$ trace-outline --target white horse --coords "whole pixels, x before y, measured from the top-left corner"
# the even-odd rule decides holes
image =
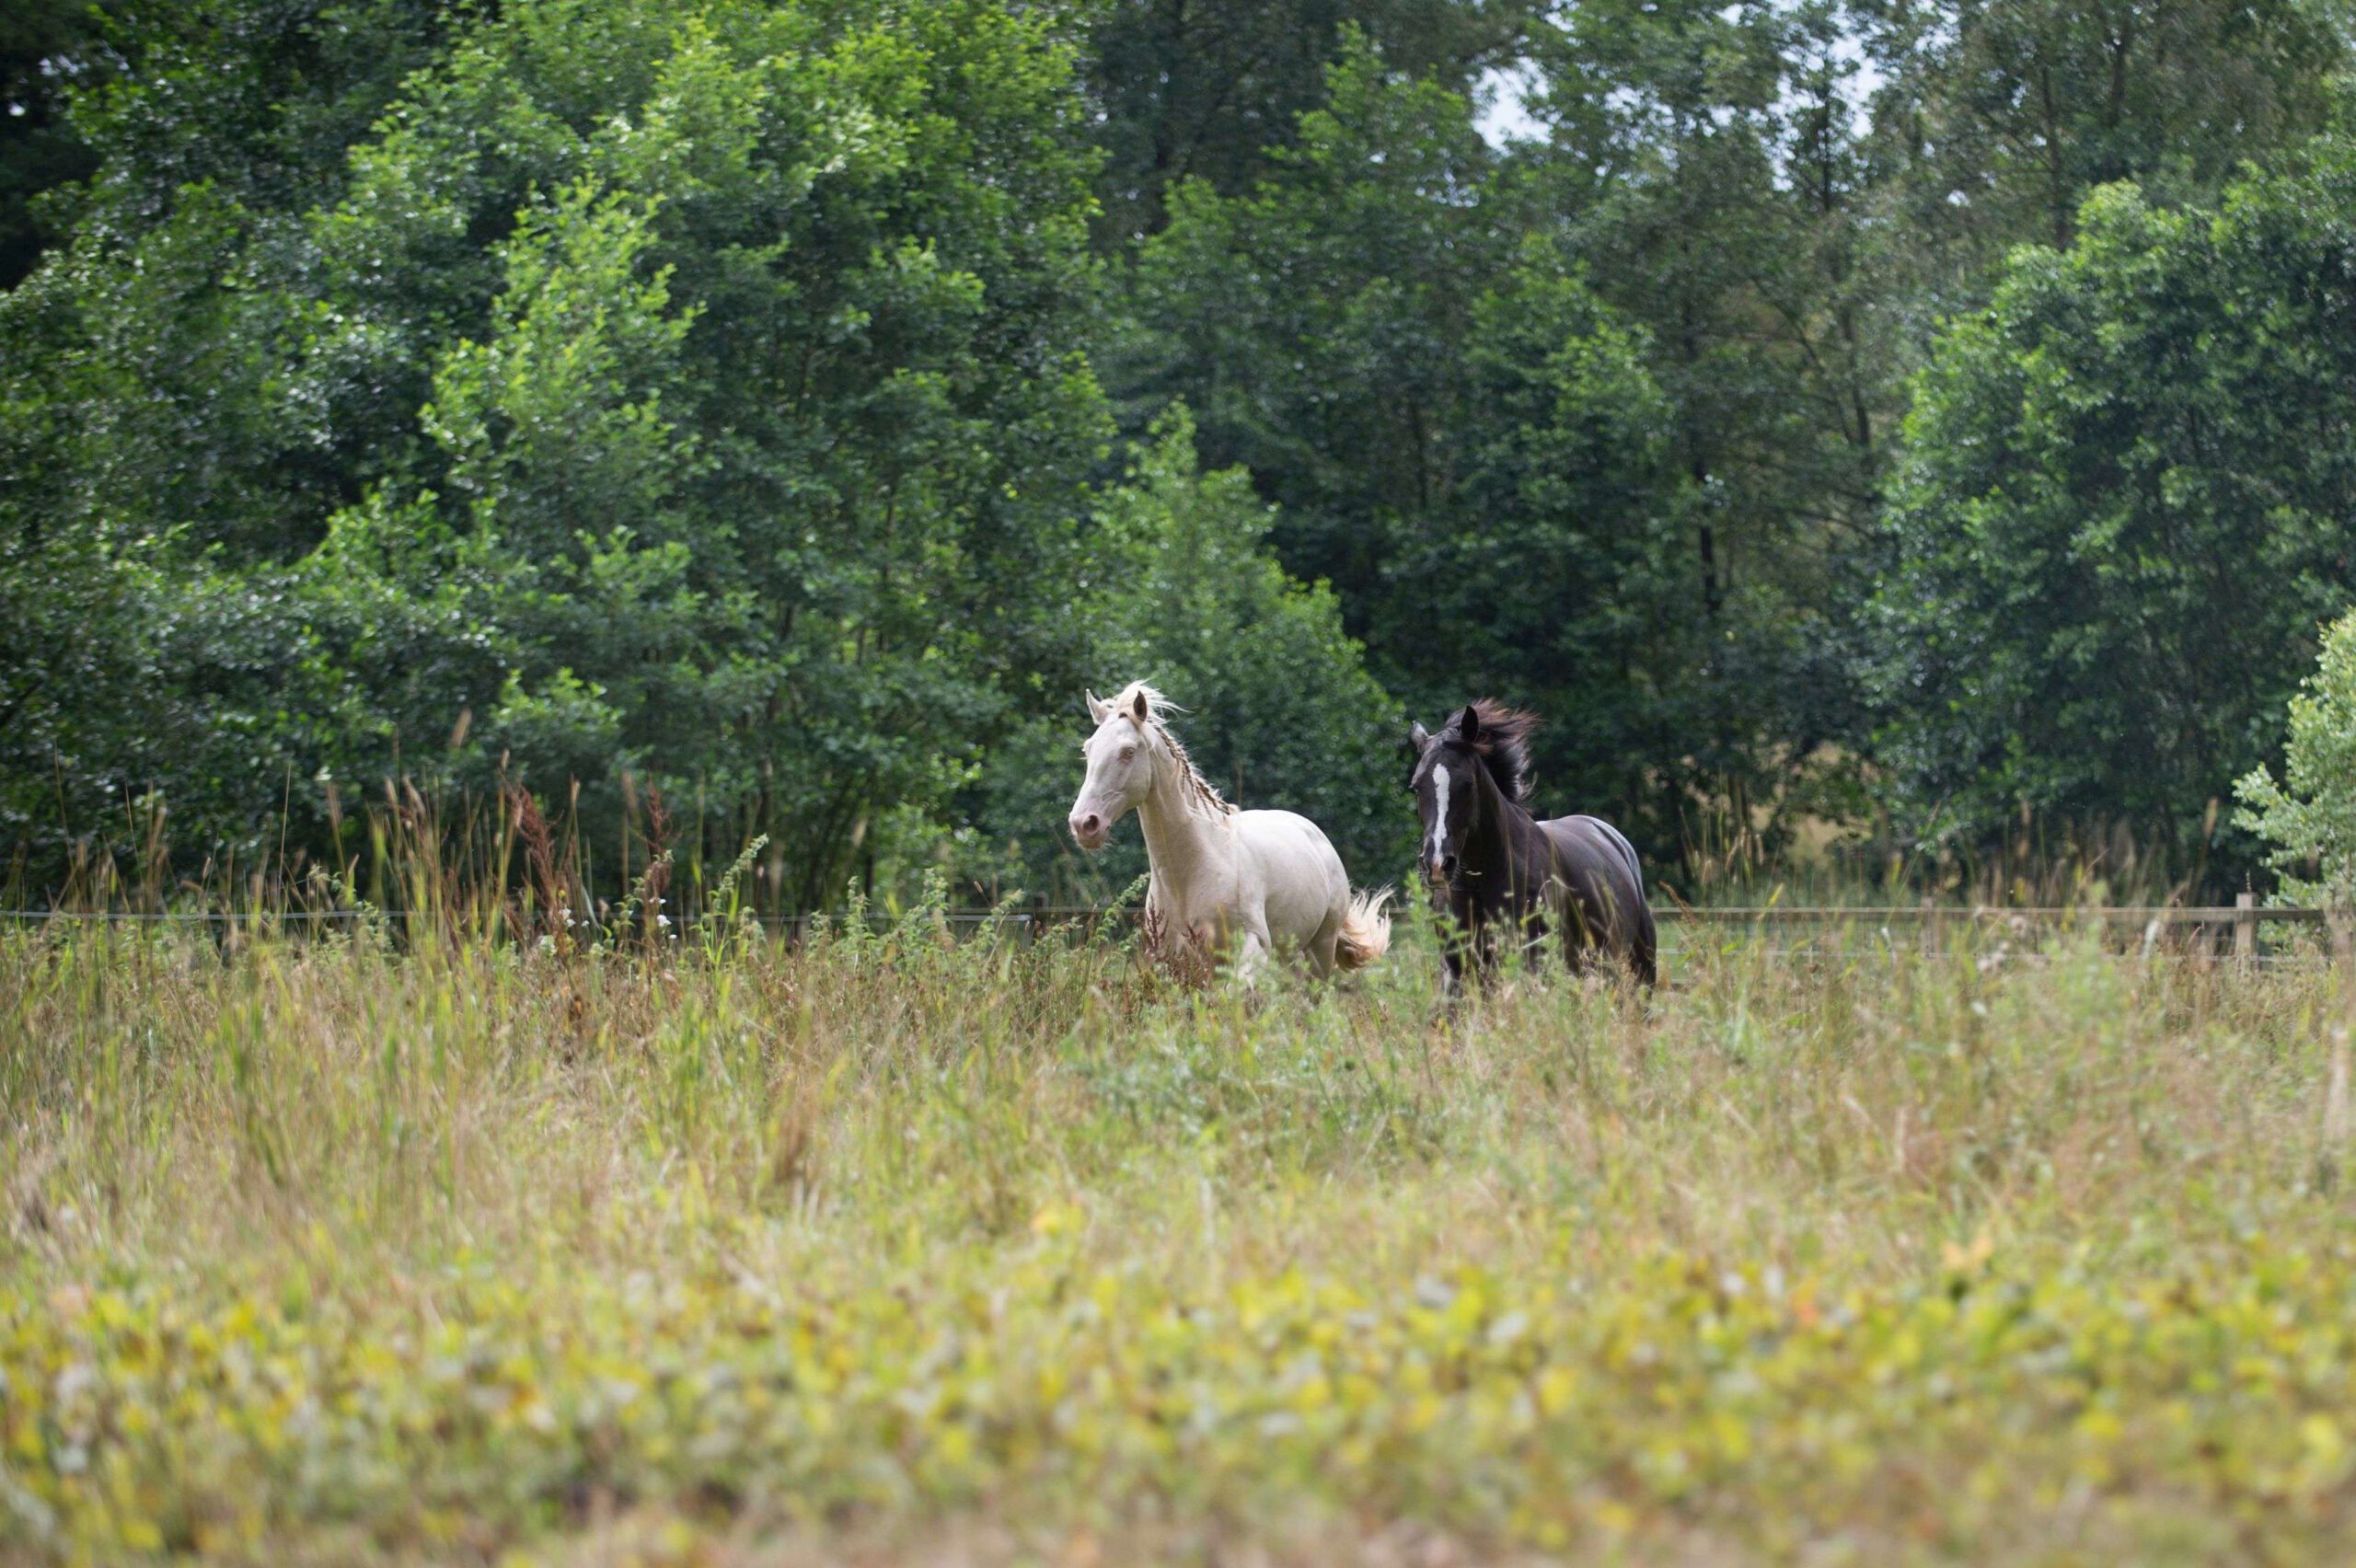
[[[1204,780],[1162,718],[1172,705],[1153,687],[1134,682],[1109,703],[1086,694],[1095,731],[1083,746],[1087,774],[1067,823],[1077,845],[1090,852],[1103,847],[1114,824],[1133,808],[1139,815],[1151,868],[1146,911],[1161,930],[1208,960],[1231,952],[1236,973],[1248,977],[1281,945],[1303,953],[1316,975],[1369,965],[1388,951],[1389,919],[1381,910],[1390,892],[1352,895],[1341,859],[1322,831],[1300,814],[1273,810],[1238,811]]]

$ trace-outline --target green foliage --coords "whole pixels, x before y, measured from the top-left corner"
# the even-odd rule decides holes
[[[1295,141],[1301,118],[1325,106],[1327,68],[1342,55],[1349,29],[1373,40],[1398,69],[1465,91],[1484,68],[1507,63],[1545,6],[1534,0],[1110,0],[1096,6],[1087,51],[1087,84],[1103,114],[1096,139],[1107,154],[1100,181],[1101,233],[1114,247],[1126,247],[1167,226],[1172,191],[1187,179],[1202,180],[1224,195],[1245,194]]]
[[[2108,188],[2088,202],[2070,251],[2018,251],[1990,310],[1955,324],[1920,382],[1889,530],[1896,559],[1881,595],[1880,695],[1892,709],[1880,748],[1923,833],[1985,833],[2024,807],[2081,820],[2113,817],[2191,852],[2214,799],[2277,745],[2286,700],[2314,652],[2313,630],[2356,595],[2349,551],[2356,343],[2340,327],[2356,297],[2350,243],[2356,214],[2356,165],[2343,147],[2323,145],[2304,167],[2236,184],[2218,212],[2157,210],[2130,187]]]
[[[1073,690],[1136,662],[1189,686],[1196,748],[1248,797],[1306,803],[1373,865],[1405,813],[1341,714],[1438,710],[1486,691],[1540,707],[1545,803],[1618,816],[1655,857],[1790,842],[1808,815],[1862,821],[1870,787],[1942,844],[1986,837],[2022,807],[2153,825],[2182,845],[2223,782],[2268,756],[2310,625],[2340,609],[2343,153],[2299,151],[2334,116],[2350,37],[2339,0],[2105,5],[1673,0],[1123,0],[1036,6],[995,0],[557,0],[508,7],[406,0],[43,1],[0,21],[0,272],[31,268],[0,307],[0,830],[34,891],[102,847],[129,801],[166,800],[181,862],[328,850],[324,803],[398,776],[475,790],[514,778],[571,805],[606,865],[649,786],[680,804],[687,869],[768,835],[755,902],[804,908],[943,870],[1058,882],[1063,758],[1042,754]],[[1144,605],[1102,571],[1138,536],[1186,540],[1202,575]],[[1492,147],[1477,116],[1505,66],[1535,133]],[[1261,674],[1190,659],[1287,628]],[[1181,402],[1198,419],[1199,473],[1155,423]],[[1139,472],[1108,489],[1114,431],[1138,443]],[[1109,644],[1165,622],[1195,643]]]
[[[17,0],[0,18],[0,288],[15,286],[33,267],[44,248],[56,238],[52,224],[43,222],[40,210],[52,191],[87,176],[96,160],[65,121],[62,79],[67,67],[75,72],[96,71],[106,63],[100,21],[118,0]]]
[[[1245,466],[1279,509],[1272,537],[1289,570],[1330,582],[1380,677],[1426,714],[1487,694],[1534,701],[1549,717],[1539,754],[1550,802],[1628,814],[1650,811],[1656,844],[1672,840],[1673,780],[1690,749],[1700,639],[1680,631],[1692,545],[1682,527],[1686,493],[1669,450],[1669,409],[1644,366],[1647,341],[1592,295],[1579,268],[1553,245],[1515,242],[1517,195],[1471,127],[1463,99],[1433,83],[1398,79],[1362,38],[1333,71],[1330,107],[1303,119],[1300,143],[1251,194],[1225,198],[1200,182],[1180,188],[1170,231],[1146,246],[1137,269],[1121,385],[1135,397],[1181,396],[1199,413],[1207,460]]]
[[[1123,486],[1107,496],[1090,550],[1090,580],[1103,586],[1106,634],[1091,655],[1107,688],[1142,678],[1182,698],[1194,714],[1184,721],[1186,744],[1197,765],[1237,805],[1277,807],[1301,813],[1323,827],[1363,882],[1387,879],[1413,836],[1397,805],[1396,779],[1401,709],[1363,667],[1360,648],[1343,631],[1340,607],[1329,587],[1292,581],[1263,547],[1274,518],[1239,469],[1203,474],[1197,465],[1192,419],[1183,406],[1156,423]]]
[[[1694,484],[1692,592],[1681,616],[1708,640],[1712,722],[1688,728],[1711,776],[1738,799],[1854,814],[1863,792],[1849,761],[1878,750],[1861,673],[1895,652],[1867,611],[1916,370],[1947,313],[1986,304],[2006,250],[2023,242],[2069,242],[2069,219],[2099,182],[2132,178],[2159,203],[2213,202],[2242,160],[2282,154],[2326,122],[2346,54],[2344,16],[2328,4],[1852,4],[1845,0],[1727,6],[1703,0],[1590,0],[1535,36],[1547,143],[1516,152],[1521,181],[1604,299],[1651,335],[1645,365],[1671,403],[1676,456]]]
[[[0,544],[0,831],[10,838],[13,873],[52,883],[66,864],[105,859],[105,846],[144,851],[157,807],[172,844],[198,848],[182,869],[260,867],[283,834],[287,846],[307,849],[326,840],[322,771],[382,742],[385,718],[348,660],[355,648],[395,646],[398,616],[359,617],[360,602],[318,594],[306,574],[272,571],[227,574],[209,559],[185,560],[169,538],[98,541],[64,532],[39,542],[18,538]]]
[[[2356,904],[2356,615],[2349,615],[2325,631],[2317,666],[2289,701],[2283,778],[2280,782],[2263,767],[2252,770],[2235,784],[2241,805],[2235,820],[2271,846],[2269,861],[2283,872],[2281,893],[2287,900]]]
[[[1905,217],[1940,283],[1968,297],[1981,292],[1980,271],[2022,239],[2067,248],[2085,194],[2102,184],[2132,179],[2155,196],[2193,201],[2210,198],[2249,159],[2303,140],[2329,122],[2336,78],[2348,63],[2348,15],[2332,0],[2137,0],[2095,6],[2066,0],[1942,0],[1935,4],[1862,8],[1864,41],[1889,82],[1877,109],[1879,156],[1889,160]]]
[[[1694,0],[1637,4],[1601,0],[1565,8],[1537,51],[1549,141],[1517,155],[1543,227],[1583,261],[1590,286],[1648,337],[1642,363],[1668,401],[1669,445],[1692,492],[1678,619],[1706,650],[1708,679],[1699,710],[1677,719],[1702,780],[1730,801],[1822,810],[1811,754],[1828,742],[1854,751],[1864,738],[1848,668],[1865,568],[1859,547],[1874,521],[1900,408],[1905,304],[1890,297],[1892,232],[1877,213],[1886,173],[1865,143],[1872,117],[1857,48],[1867,8],[1821,3],[1728,6]]]
[[[1296,572],[1334,582],[1369,636],[1383,634],[1376,609],[1394,535],[1427,519],[1393,516],[1443,500],[1461,421],[1461,353],[1472,304],[1511,259],[1511,228],[1489,211],[1491,156],[1472,128],[1464,99],[1433,84],[1395,78],[1362,35],[1333,71],[1330,106],[1311,115],[1275,174],[1245,194],[1227,198],[1201,181],[1175,192],[1171,229],[1142,250],[1127,302],[1133,328],[1115,385],[1150,408],[1180,396],[1200,418],[1207,459],[1221,467],[1241,461],[1281,512],[1278,546]]]
[[[701,829],[721,858],[755,830],[775,835],[792,880],[767,896],[803,905],[833,896],[889,814],[939,811],[1043,670],[1074,674],[1068,517],[1103,434],[1099,396],[1080,350],[1097,276],[1084,242],[1091,170],[1068,61],[1045,22],[980,3],[900,10],[571,0],[466,19],[356,125],[350,52],[408,17],[395,6],[320,16],[292,42],[263,38],[260,6],[202,33],[158,25],[157,71],[110,97],[93,120],[108,168],[75,245],[6,302],[12,398],[47,419],[11,434],[38,486],[7,498],[7,523],[29,538],[158,541],[181,563],[291,594],[293,629],[334,665],[363,712],[324,745],[289,736],[306,766],[363,788],[397,768],[482,782],[502,768],[553,790],[578,778],[590,822],[610,840],[632,778],[702,800]],[[182,689],[169,667],[153,705],[188,704],[226,731],[266,721],[228,692]],[[117,753],[104,766],[178,798],[210,782]],[[190,107],[176,84],[211,64],[242,84],[227,103]]]

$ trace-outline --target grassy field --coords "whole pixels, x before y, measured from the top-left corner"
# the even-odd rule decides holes
[[[1143,977],[1117,950],[945,941],[921,917],[885,936],[570,961],[483,944],[211,946],[104,932],[0,939],[0,1557],[34,1562],[196,1552],[253,1562],[956,1562],[1646,1561],[2302,1562],[2356,1559],[2356,1227],[2322,1129],[2339,987],[2322,965],[2240,974],[2064,943],[2038,961],[1860,948],[1835,960],[1770,955],[1745,940],[1671,956],[1672,988],[1649,1000],[1555,977],[1446,1012],[1415,945],[1358,986],[1188,996]]]

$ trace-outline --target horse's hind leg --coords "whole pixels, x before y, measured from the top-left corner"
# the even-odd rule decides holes
[[[1658,982],[1657,934],[1654,923],[1648,914],[1637,923],[1629,950],[1629,967],[1634,980],[1646,989],[1656,988]]]
[[[1344,912],[1337,911],[1329,915],[1324,922],[1304,945],[1303,950],[1312,977],[1322,981],[1335,971],[1338,939],[1344,920]]]

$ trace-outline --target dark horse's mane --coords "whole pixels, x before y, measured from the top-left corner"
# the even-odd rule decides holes
[[[1462,737],[1461,712],[1452,718],[1443,736],[1449,743],[1466,746],[1485,763],[1503,795],[1510,801],[1527,806],[1532,790],[1528,738],[1539,721],[1532,712],[1506,707],[1491,698],[1478,698],[1469,706],[1478,718],[1477,735],[1469,743]]]

